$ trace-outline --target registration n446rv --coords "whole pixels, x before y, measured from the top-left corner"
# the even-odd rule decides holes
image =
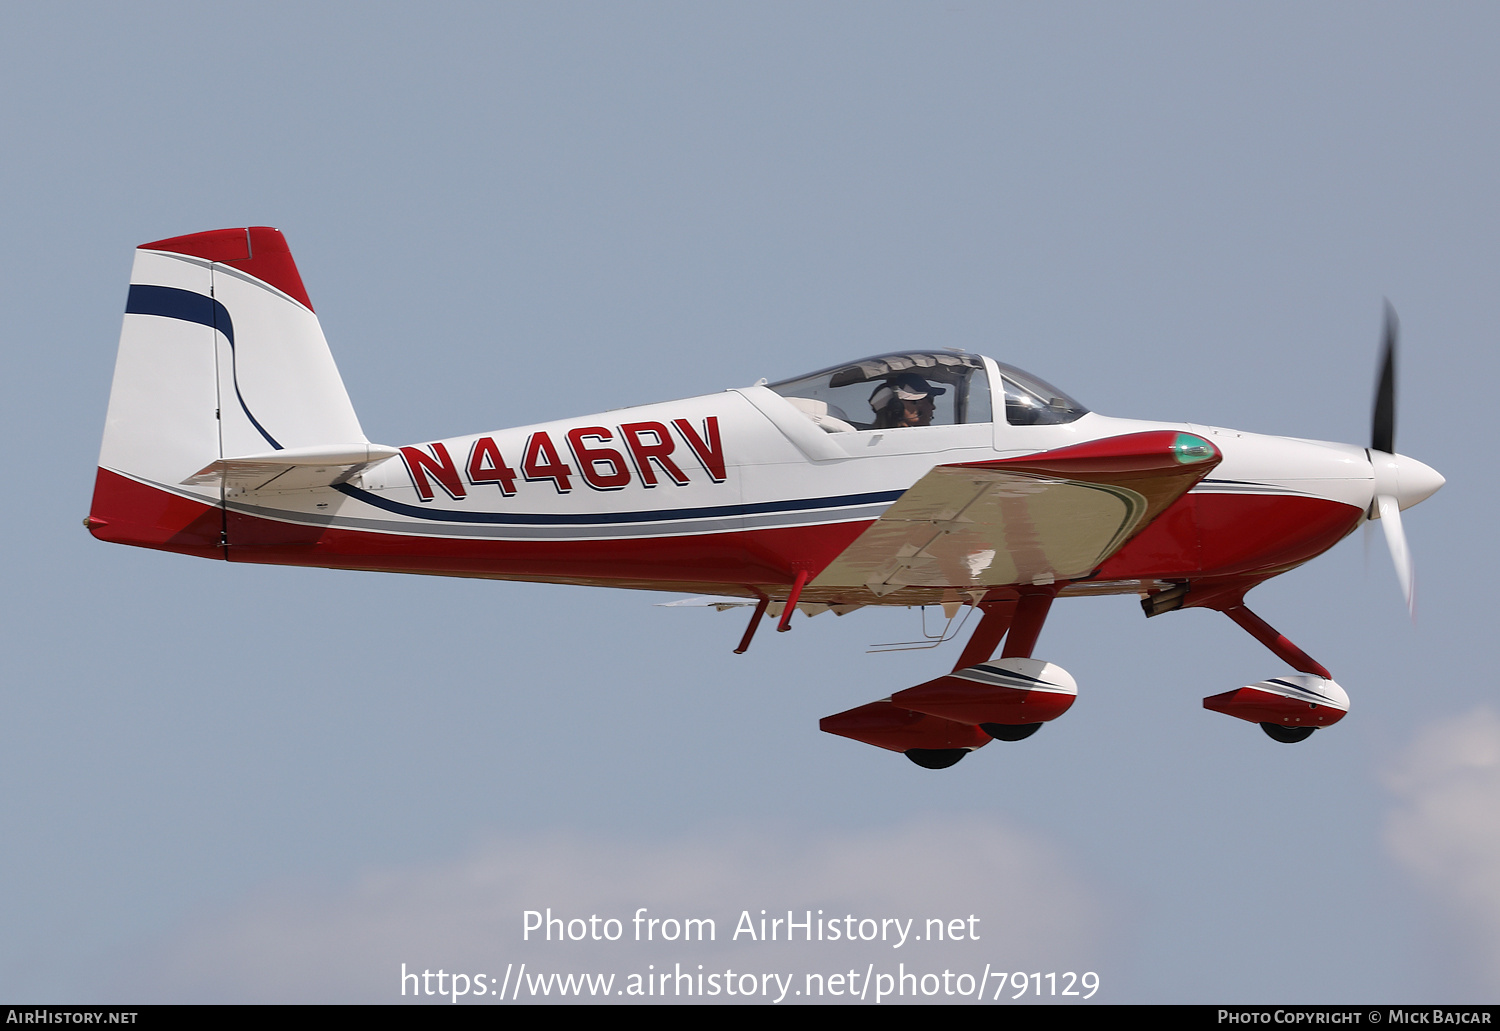
[[[1093,412],[1043,380],[987,357],[936,347],[856,358],[787,379],[559,421],[397,446],[369,442],[360,426],[284,237],[272,228],[216,230],[147,243],[136,252],[88,528],[102,540],[228,561],[447,575],[683,592],[751,612],[737,651],[744,652],[763,619],[790,630],[794,611],[847,613],[867,605],[928,606],[972,631],[950,673],[823,719],[823,730],[904,754],[918,765],[941,769],[994,740],[1019,741],[1067,711],[1077,696],[1072,676],[1032,653],[1055,599],[1090,595],[1137,594],[1147,617],[1195,606],[1220,611],[1266,646],[1290,671],[1204,699],[1205,707],[1260,725],[1276,741],[1297,742],[1343,718],[1350,702],[1329,671],[1245,606],[1248,590],[1321,554],[1369,519],[1381,522],[1409,605],[1413,572],[1400,515],[1443,485],[1439,473],[1394,451],[1395,319],[1389,310],[1369,446],[1260,435],[1186,423],[1121,420]]]

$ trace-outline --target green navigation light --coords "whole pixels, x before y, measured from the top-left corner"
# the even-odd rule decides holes
[[[1177,433],[1172,448],[1175,459],[1182,464],[1193,464],[1215,458],[1216,450],[1210,442],[1196,435],[1185,433]]]

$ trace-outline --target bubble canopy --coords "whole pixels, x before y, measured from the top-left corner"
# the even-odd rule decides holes
[[[999,371],[1006,422],[1014,426],[1070,423],[1089,411],[1049,383],[1019,369],[962,352],[894,352],[861,359],[766,385],[830,432],[852,432],[936,425],[988,423],[994,420],[994,400],[987,365]]]

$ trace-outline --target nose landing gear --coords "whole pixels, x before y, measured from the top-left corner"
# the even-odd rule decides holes
[[[1289,744],[1304,741],[1318,728],[1330,726],[1346,715],[1349,705],[1347,693],[1333,680],[1329,671],[1246,607],[1242,592],[1204,606],[1221,610],[1274,653],[1300,672],[1276,677],[1203,699],[1205,708],[1259,724],[1263,731],[1275,741]]]

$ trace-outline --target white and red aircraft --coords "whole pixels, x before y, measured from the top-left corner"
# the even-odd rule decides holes
[[[206,232],[143,244],[136,253],[88,528],[98,539],[224,560],[692,592],[755,607],[737,652],[745,651],[763,615],[789,630],[791,614],[887,605],[978,609],[982,617],[950,674],[823,720],[821,729],[895,751],[928,768],[946,767],[993,739],[1020,740],[1071,706],[1077,687],[1066,671],[1031,654],[1055,597],[1135,593],[1149,617],[1193,606],[1221,610],[1296,671],[1205,699],[1205,707],[1260,724],[1276,741],[1299,741],[1344,716],[1349,700],[1328,671],[1244,606],[1247,590],[1322,553],[1368,519],[1381,519],[1410,606],[1412,569],[1399,515],[1445,482],[1425,464],[1393,453],[1395,319],[1389,314],[1370,448],[1096,415],[1043,381],[986,357],[942,349],[870,356],[795,378],[601,414],[400,447],[371,444],[360,427],[290,253],[278,230],[255,227]]]

